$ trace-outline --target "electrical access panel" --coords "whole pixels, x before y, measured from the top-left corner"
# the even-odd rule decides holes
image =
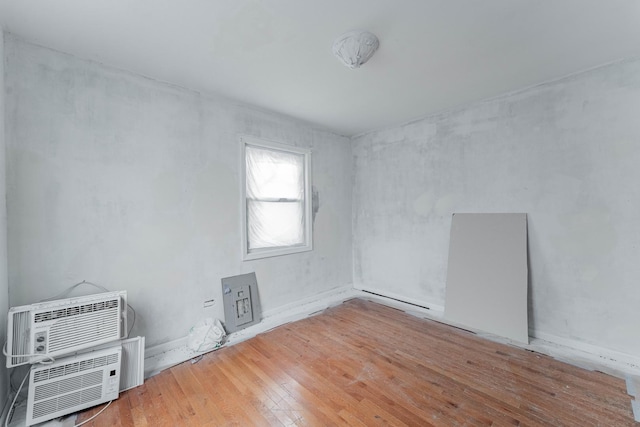
[[[261,312],[256,277],[254,272],[242,275],[225,278],[222,279],[223,299],[225,318],[225,328],[228,334],[255,324],[259,323],[261,319]]]

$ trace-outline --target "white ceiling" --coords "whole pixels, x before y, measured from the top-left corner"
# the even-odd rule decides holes
[[[0,24],[8,31],[35,43],[195,90],[220,94],[301,119],[347,136],[403,123],[429,114],[532,85],[629,56],[640,56],[640,0],[225,0],[0,0]],[[380,38],[380,49],[361,69],[349,70],[331,55],[332,41],[345,31],[357,28],[369,30]]]

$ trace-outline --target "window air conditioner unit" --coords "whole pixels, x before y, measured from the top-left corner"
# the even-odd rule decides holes
[[[113,347],[114,345],[122,347],[120,382],[120,393],[144,384],[144,368],[145,346],[145,337],[139,336],[137,337],[125,339],[117,342],[99,346],[94,349],[99,350]]]
[[[117,291],[53,301],[42,302],[30,305],[11,308],[8,313],[6,368],[43,361],[51,357],[69,354],[98,345],[126,338],[127,332],[127,291]]]
[[[118,398],[119,394],[122,348],[119,344],[109,348],[72,356],[60,359],[50,365],[34,365],[31,369],[29,376],[29,387],[27,402],[26,425],[28,426],[82,410]]]

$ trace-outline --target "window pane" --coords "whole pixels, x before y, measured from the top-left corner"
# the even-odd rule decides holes
[[[246,184],[247,198],[257,200],[277,200],[281,199],[296,200],[302,200],[304,196],[304,155],[260,148],[246,145]]]
[[[288,246],[304,244],[304,213],[303,202],[267,202],[247,200],[247,225],[248,249],[251,250],[255,249]]]

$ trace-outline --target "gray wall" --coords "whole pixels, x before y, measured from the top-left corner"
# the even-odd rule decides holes
[[[0,342],[4,343],[6,339],[6,323],[8,307],[8,289],[7,266],[7,228],[6,205],[6,180],[5,151],[4,110],[5,93],[4,86],[4,33],[0,25]],[[3,357],[0,363],[0,415],[5,402],[8,389],[8,374]]]
[[[6,35],[8,245],[10,301],[12,305],[29,303],[52,295],[84,279],[115,289],[126,289],[138,316],[133,334],[145,334],[149,347],[185,336],[192,325],[205,314],[223,318],[220,278],[252,271],[256,271],[263,311],[270,311],[351,283],[351,149],[348,139],[281,116],[223,99],[210,97],[46,49]],[[313,183],[319,194],[319,210],[315,219],[314,251],[242,263],[240,244],[240,151],[238,133],[311,148]],[[213,309],[202,310],[203,301],[214,297],[218,303]]]
[[[531,278],[530,293],[530,323],[536,333],[579,341],[640,356],[638,333],[640,322],[640,220],[640,60],[627,60],[517,93],[434,116],[403,126],[359,136],[353,140],[354,166],[354,285],[415,300],[444,306],[449,231],[452,212],[526,212],[528,216]]]

